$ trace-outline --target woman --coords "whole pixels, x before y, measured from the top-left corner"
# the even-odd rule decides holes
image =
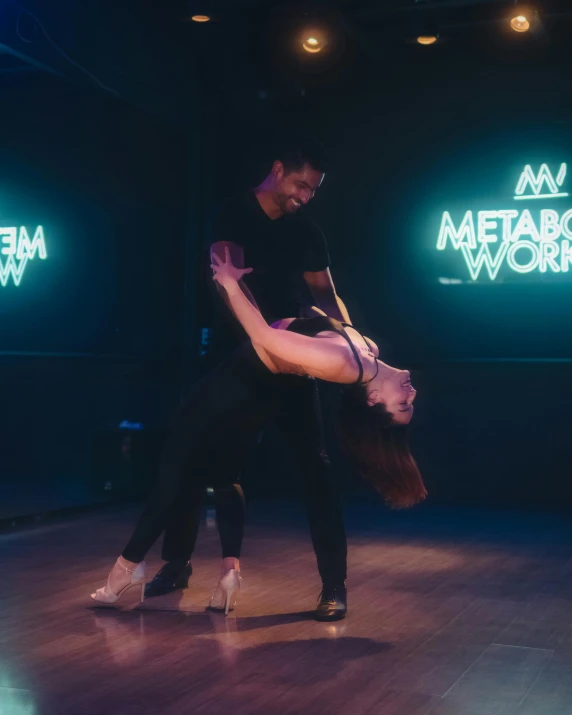
[[[242,292],[238,281],[252,269],[237,268],[231,263],[229,249],[225,248],[224,260],[212,254],[213,279],[225,289],[232,309],[251,341],[204,379],[198,383],[170,438],[155,491],[128,545],[112,570],[105,586],[91,596],[98,602],[113,603],[130,587],[140,585],[143,591],[145,576],[144,556],[162,531],[177,500],[182,498],[182,488],[200,490],[210,483],[222,497],[217,506],[217,518],[223,553],[222,577],[210,607],[230,609],[240,586],[239,561],[244,519],[242,495],[229,481],[233,463],[242,450],[246,449],[271,412],[277,386],[294,376],[306,376],[344,385],[339,422],[339,431],[343,443],[359,469],[394,509],[410,507],[423,499],[426,493],[420,473],[405,441],[405,426],[411,421],[416,393],[411,384],[409,372],[391,367],[379,360],[377,346],[349,325],[344,325],[314,308],[315,317],[302,319],[287,318],[269,327],[259,311]]]

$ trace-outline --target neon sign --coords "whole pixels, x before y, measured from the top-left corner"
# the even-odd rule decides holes
[[[11,279],[15,286],[19,286],[21,282],[27,263],[37,257],[44,261],[47,257],[43,226],[37,226],[32,239],[25,226],[20,227],[0,227],[0,286],[6,287]]]
[[[454,216],[448,211],[443,212],[436,248],[440,251],[451,249],[460,253],[473,281],[487,275],[492,282],[497,278],[502,267],[516,273],[524,274],[533,272],[572,273],[572,208],[560,211],[555,208],[535,208],[520,210],[514,209],[467,211],[461,216]],[[525,166],[516,185],[513,200],[520,202],[530,200],[560,200],[570,195],[562,189],[567,173],[567,165],[563,162],[554,176],[547,164],[542,164],[536,174],[530,165]]]

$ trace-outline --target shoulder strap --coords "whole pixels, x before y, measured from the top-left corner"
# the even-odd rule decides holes
[[[359,378],[357,382],[362,382],[364,369],[358,354],[352,342],[346,332],[344,327],[352,327],[360,336],[370,351],[373,353],[373,347],[368,339],[351,325],[346,323],[341,323],[344,337],[346,337],[359,364],[360,370]],[[375,374],[368,380],[362,383],[365,385],[373,381],[379,372],[379,362],[375,357],[376,370]]]
[[[341,326],[341,330],[335,330],[346,339],[353,353],[357,363],[359,372],[358,377],[354,384],[358,384],[362,382],[364,372],[362,363],[356,348],[350,338],[345,329],[346,324],[342,323],[337,323]]]

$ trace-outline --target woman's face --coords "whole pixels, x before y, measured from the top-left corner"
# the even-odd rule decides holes
[[[368,395],[368,403],[372,405],[383,402],[387,411],[392,414],[394,423],[404,425],[410,423],[414,410],[413,405],[416,395],[416,390],[412,387],[409,370],[400,370],[384,365],[377,377],[371,384],[371,388]]]

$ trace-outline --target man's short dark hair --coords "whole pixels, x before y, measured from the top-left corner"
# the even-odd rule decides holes
[[[324,174],[328,169],[328,161],[326,153],[322,144],[313,137],[298,137],[283,143],[275,159],[280,160],[284,166],[286,173],[301,171],[305,165],[309,165],[315,170]]]

